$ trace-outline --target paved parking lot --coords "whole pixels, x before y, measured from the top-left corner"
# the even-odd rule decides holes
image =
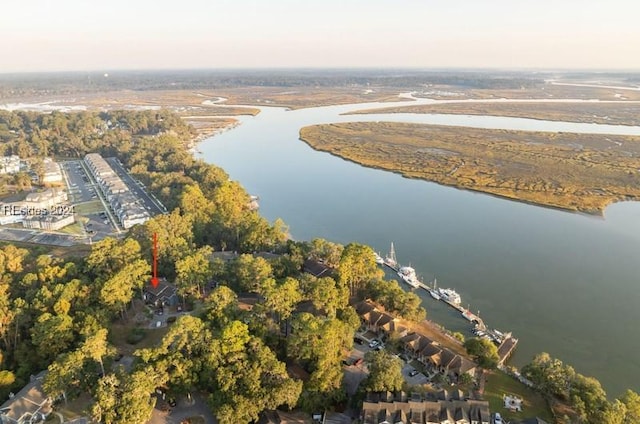
[[[56,234],[29,229],[9,228],[0,228],[0,240],[25,242],[41,244],[63,246],[70,246],[78,244],[78,239],[76,236],[64,234]]]
[[[131,176],[116,157],[104,158],[128,187],[131,192],[136,196],[152,216],[167,212],[165,208],[148,193],[142,184]]]
[[[97,199],[96,187],[91,183],[82,165],[82,161],[78,160],[76,161],[70,161],[62,162],[61,164],[65,177],[65,182],[67,185],[71,203],[75,204],[87,202]]]
[[[410,376],[410,373],[416,369],[409,364],[405,363],[402,370],[402,374],[405,380],[408,383],[412,385],[422,385],[430,383],[427,377],[423,373],[419,373],[413,376]]]

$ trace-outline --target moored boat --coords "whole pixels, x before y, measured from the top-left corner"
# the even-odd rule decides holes
[[[398,271],[398,264],[396,256],[394,246],[392,241],[389,254],[384,258],[384,264],[396,271]]]
[[[441,289],[440,288],[439,293],[443,301],[449,302],[453,304],[458,305],[461,303],[461,298],[460,296],[455,290],[451,289]]]
[[[420,283],[415,272],[415,269],[409,266],[404,266],[399,269],[398,274],[403,281],[409,285],[415,288],[420,287]]]
[[[441,297],[438,292],[437,287],[437,279],[434,278],[433,284],[433,288],[428,290],[432,298],[433,298],[436,300],[441,300]]]

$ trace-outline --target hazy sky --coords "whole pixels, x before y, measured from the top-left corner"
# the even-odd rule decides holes
[[[105,0],[6,0],[0,10],[0,72],[29,71],[244,67],[495,67],[518,68],[640,68],[640,2],[636,0],[346,0],[255,0]]]

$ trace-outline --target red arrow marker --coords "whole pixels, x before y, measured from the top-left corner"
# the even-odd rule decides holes
[[[157,276],[157,235],[155,232],[153,235],[153,266],[152,271],[153,269],[153,275],[151,279],[151,283],[154,289],[158,286],[159,282],[159,280]]]

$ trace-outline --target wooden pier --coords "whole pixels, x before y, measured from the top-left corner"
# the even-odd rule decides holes
[[[431,294],[435,294],[442,301],[461,313],[462,317],[474,325],[474,329],[482,332],[481,337],[489,338],[498,344],[498,352],[500,359],[500,365],[503,365],[506,360],[511,356],[517,345],[518,339],[514,338],[511,333],[502,334],[501,331],[489,329],[483,319],[477,314],[472,313],[469,309],[443,298],[441,294],[435,289],[435,282],[433,288],[429,286],[421,281],[417,280],[417,288],[422,288]],[[392,242],[390,254],[384,258],[384,263],[380,265],[386,266],[395,272],[399,272],[400,266],[396,260],[394,247]],[[437,300],[435,296],[433,300]]]

